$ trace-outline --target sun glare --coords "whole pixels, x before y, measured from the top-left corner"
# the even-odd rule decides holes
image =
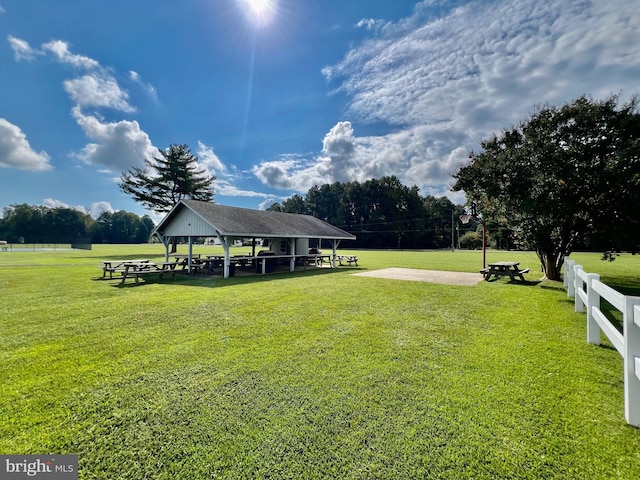
[[[276,7],[276,0],[240,0],[246,10],[246,14],[249,19],[257,24],[262,25],[269,24],[275,15]]]
[[[269,6],[270,1],[268,0],[248,0],[249,5],[250,7],[256,15],[262,15]]]

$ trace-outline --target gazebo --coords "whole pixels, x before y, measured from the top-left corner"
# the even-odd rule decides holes
[[[180,200],[152,231],[152,235],[158,237],[165,247],[165,260],[169,260],[169,246],[173,237],[186,237],[188,241],[188,265],[191,272],[193,240],[197,237],[217,237],[224,249],[223,272],[225,278],[229,277],[231,262],[230,247],[236,240],[251,239],[252,249],[251,258],[256,262],[264,256],[255,256],[255,239],[263,239],[269,242],[269,253],[272,257],[289,260],[291,271],[294,270],[296,258],[309,256],[309,240],[330,241],[333,252],[330,261],[335,266],[337,247],[342,240],[355,240],[355,236],[310,215],[255,210],[237,207],[225,206],[213,203],[193,200]]]

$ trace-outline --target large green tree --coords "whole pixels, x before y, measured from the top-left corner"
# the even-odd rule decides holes
[[[135,201],[158,213],[166,213],[177,203],[184,198],[207,201],[212,201],[214,194],[212,185],[216,177],[208,174],[204,169],[199,168],[197,157],[193,155],[187,145],[171,144],[166,151],[160,150],[160,157],[156,157],[152,160],[145,159],[145,168],[134,167],[121,175],[120,189],[133,197]]]
[[[621,105],[618,95],[599,101],[584,96],[568,104],[541,108],[518,125],[480,143],[483,149],[478,153],[471,152],[468,163],[455,174],[454,190],[463,190],[485,218],[508,224],[525,244],[537,252],[545,277],[558,281],[564,256],[569,255],[577,245],[637,250],[639,226],[637,208],[640,197],[640,119],[637,97]]]

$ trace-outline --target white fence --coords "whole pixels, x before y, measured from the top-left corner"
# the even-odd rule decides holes
[[[587,341],[592,344],[600,345],[600,333],[603,332],[623,358],[625,417],[629,424],[640,427],[640,297],[624,295],[601,282],[598,274],[586,273],[581,265],[576,265],[574,261],[566,257],[564,264],[564,285],[570,298],[575,298],[575,311],[583,312],[586,306],[587,320]],[[601,299],[605,300],[622,313],[623,334],[618,331],[601,310]]]

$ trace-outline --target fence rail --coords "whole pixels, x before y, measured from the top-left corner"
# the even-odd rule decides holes
[[[624,295],[612,288],[601,282],[598,274],[584,272],[582,265],[576,265],[574,261],[566,257],[564,263],[564,285],[567,289],[567,297],[574,298],[575,312],[584,312],[586,307],[587,321],[587,341],[598,346],[603,332],[622,357],[624,366],[623,370],[624,384],[625,418],[629,424],[640,427],[640,297]],[[613,325],[601,309],[601,302],[603,298],[614,308],[622,313],[622,333]]]
[[[74,248],[74,246],[70,243],[12,243],[6,242],[2,243],[0,240],[0,251],[44,251],[67,250]]]

